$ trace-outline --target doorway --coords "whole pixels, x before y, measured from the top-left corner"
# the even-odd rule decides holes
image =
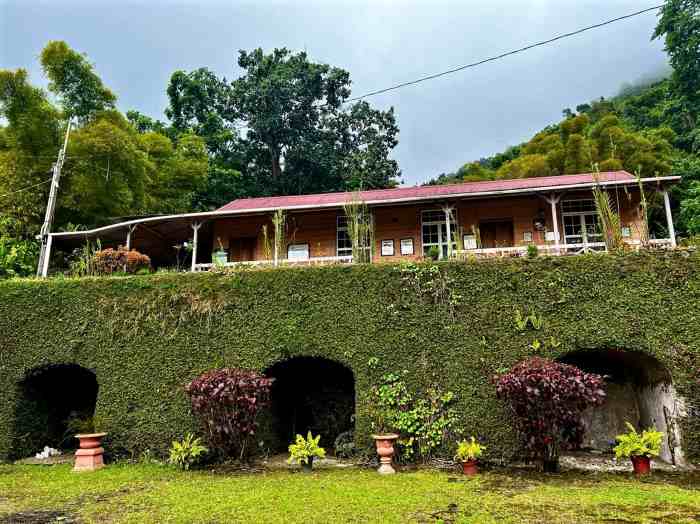
[[[480,232],[482,248],[491,248],[512,247],[514,244],[514,228],[512,219],[499,219],[480,222],[479,228]]]

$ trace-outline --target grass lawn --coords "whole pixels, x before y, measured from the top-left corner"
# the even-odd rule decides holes
[[[547,476],[525,471],[493,471],[469,480],[455,473],[421,470],[383,477],[367,469],[329,469],[308,474],[292,471],[271,471],[256,473],[194,471],[180,472],[164,466],[116,464],[94,473],[74,474],[68,465],[48,466],[0,466],[0,523],[16,522],[203,523],[246,522],[283,523],[392,522],[462,522],[466,523],[521,522],[571,523],[588,522],[700,522],[700,474],[656,474],[648,480],[639,481],[628,475],[569,473]]]

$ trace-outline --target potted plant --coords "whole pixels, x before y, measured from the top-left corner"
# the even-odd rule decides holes
[[[462,463],[464,475],[475,476],[478,472],[477,460],[482,454],[485,449],[485,446],[480,445],[473,436],[468,440],[458,442],[458,445],[454,460]]]
[[[218,248],[213,254],[212,258],[212,262],[217,266],[221,266],[225,265],[228,261],[228,253],[224,248],[222,243],[220,237],[217,237]]]
[[[304,471],[311,471],[313,467],[313,461],[315,457],[321,458],[325,457],[325,449],[319,446],[320,435],[314,437],[309,430],[306,439],[301,435],[297,434],[295,442],[289,445],[290,458],[286,461],[290,464],[293,462],[298,462]]]
[[[616,437],[618,444],[615,446],[614,451],[617,458],[629,457],[632,462],[634,471],[636,475],[645,475],[650,473],[651,469],[650,460],[652,456],[659,456],[661,444],[663,437],[663,433],[650,428],[643,430],[641,434],[628,422],[626,422],[629,432]]]

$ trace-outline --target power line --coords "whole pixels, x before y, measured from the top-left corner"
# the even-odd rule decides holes
[[[541,41],[513,50],[494,56],[438,73],[422,77],[414,80],[401,83],[385,88],[363,94],[359,96],[347,99],[344,103],[355,101],[420,83],[484,64],[526,51],[536,47],[547,45],[556,41],[574,36],[590,30],[598,28],[620,21],[634,17],[663,7],[663,5],[658,5],[653,7],[648,8],[632,13],[611,19],[567,33],[561,34],[549,39]]]
[[[12,192],[0,195],[0,198],[2,198],[16,194],[39,186],[47,183],[51,181],[53,177],[49,178],[36,184],[19,189]]]

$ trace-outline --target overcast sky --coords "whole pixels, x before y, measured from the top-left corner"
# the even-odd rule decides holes
[[[34,82],[46,85],[36,58],[48,40],[60,39],[88,55],[105,83],[118,95],[121,110],[135,109],[154,117],[164,118],[167,82],[172,72],[206,66],[227,79],[237,76],[236,57],[238,49],[286,47],[296,50],[306,49],[312,59],[350,70],[354,96],[464,64],[659,3],[622,0],[473,0],[353,1],[119,0],[0,0],[0,68],[27,68]],[[662,42],[649,40],[657,19],[652,12],[512,57],[369,99],[382,109],[394,105],[401,133],[394,155],[400,163],[405,183],[412,185],[525,140],[541,128],[560,119],[562,109],[602,96],[613,96],[623,84],[657,75],[667,68]]]

